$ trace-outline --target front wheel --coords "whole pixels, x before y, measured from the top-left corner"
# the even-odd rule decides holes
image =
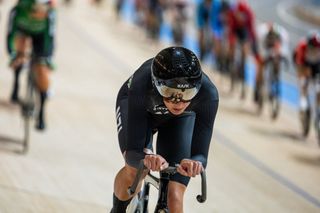
[[[24,120],[24,132],[23,147],[22,153],[26,153],[27,152],[29,147],[30,131],[30,119],[29,117],[25,117]]]
[[[271,118],[274,120],[278,117],[280,105],[279,103],[279,99],[277,98],[273,98],[273,100],[271,102]]]
[[[315,125],[315,128],[317,133],[317,137],[319,148],[320,146],[320,112],[318,109],[317,113]]]
[[[149,190],[150,186],[147,184],[145,184],[141,191],[136,195],[133,198],[127,208],[126,213],[148,213],[148,208]]]
[[[320,148],[320,121],[318,118],[317,125],[317,134],[318,144]]]
[[[274,82],[272,85],[272,87],[270,93],[270,98],[269,96],[271,107],[271,118],[274,120],[278,117],[280,109],[280,101],[279,96],[280,98],[279,86],[279,82]]]
[[[30,124],[35,112],[34,89],[33,75],[32,70],[29,70],[28,77],[28,79],[26,91],[25,98],[21,104],[21,110],[22,116],[24,123],[24,132],[23,147],[23,151],[21,152],[25,153],[27,152],[29,147],[30,133]]]
[[[23,147],[23,151],[21,152],[25,153],[28,151],[30,136],[30,125],[32,118],[34,114],[34,104],[31,102],[30,101],[31,99],[28,99],[30,100],[26,102],[28,103],[22,103],[21,107],[23,120],[24,122],[24,132]],[[29,97],[31,98],[31,96]]]
[[[138,194],[134,196],[131,201],[127,208],[126,213],[142,213],[142,211],[140,211],[139,206],[140,208],[139,196]]]

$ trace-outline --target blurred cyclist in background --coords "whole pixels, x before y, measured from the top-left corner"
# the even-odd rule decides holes
[[[135,16],[135,20],[134,20],[137,25],[141,27],[145,27],[147,6],[147,0],[135,0],[134,2]]]
[[[300,41],[294,51],[294,55],[293,59],[295,63],[299,80],[300,91],[301,95],[300,102],[300,111],[307,107],[308,103],[308,90],[310,78],[313,82],[318,74],[320,74],[320,33],[315,31],[316,32],[311,32],[308,36]],[[320,107],[320,97],[317,97],[316,97],[318,102]],[[320,92],[317,92],[318,96],[319,96]],[[320,88],[315,88],[319,90]]]
[[[204,58],[207,53],[210,52],[212,44],[211,22],[212,4],[212,0],[201,0],[197,6],[196,15],[197,21],[196,19],[198,34],[198,44],[200,51],[200,59],[202,62]]]
[[[115,3],[115,9],[117,17],[118,19],[120,16],[120,15],[124,2],[124,0],[116,0]]]
[[[177,45],[183,45],[184,41],[185,33],[186,29],[186,25],[188,21],[188,13],[187,15],[188,1],[186,0],[172,0],[167,2],[167,6],[171,9],[173,17],[171,23],[174,43]]]
[[[279,25],[275,23],[269,22],[271,23],[264,23],[258,26],[258,31],[259,37],[261,44],[261,59],[262,67],[261,72],[257,72],[255,93],[254,98],[255,102],[257,102],[261,86],[264,80],[264,70],[268,63],[273,61],[271,60],[276,60],[280,62],[284,62],[288,66],[289,42],[289,37],[287,32],[284,28]]]
[[[144,160],[146,170],[160,171],[179,162],[178,173],[172,176],[168,188],[168,206],[170,212],[183,212],[183,199],[190,177],[195,177],[206,167],[210,143],[219,100],[217,89],[207,76],[202,70],[199,61],[194,53],[184,47],[170,47],[162,50],[154,57],[144,62],[141,66],[122,86],[117,96],[116,113],[120,150],[125,160],[125,165],[117,174],[114,185],[113,206],[112,213],[124,213],[132,198],[128,195],[127,190],[134,180],[140,161]],[[157,131],[157,154],[153,154],[153,136]]]
[[[19,78],[23,65],[26,61],[26,53],[30,48],[30,44],[32,44],[32,56],[36,61],[34,67],[36,83],[36,86],[39,92],[40,100],[40,107],[36,127],[39,130],[44,130],[46,125],[44,118],[45,105],[47,98],[47,93],[49,86],[49,74],[53,67],[51,59],[53,52],[54,43],[55,23],[56,13],[55,15],[54,2],[51,0],[19,0],[10,13],[8,28],[7,43],[8,52],[10,55],[10,65],[15,72],[14,84],[11,96],[11,102],[15,103],[19,103]]]
[[[163,9],[165,5],[165,0],[147,0],[147,8],[145,17],[146,31],[148,36],[154,40],[156,40],[157,41],[159,37],[160,29],[163,19]]]
[[[265,32],[262,32],[262,46],[264,51],[263,60],[264,61],[268,60],[269,58],[275,56],[273,55],[282,56],[286,55],[286,49],[288,42],[288,34],[284,28],[275,23],[268,23],[263,26],[266,29],[261,29]]]
[[[227,62],[229,57],[226,55],[230,55],[229,50],[229,43],[228,38],[229,28],[230,20],[229,22],[230,6],[229,1],[225,0],[213,0],[212,8],[211,25],[213,33],[213,52],[215,56],[216,64],[216,68],[220,71],[225,71],[226,67],[224,66],[225,62]]]
[[[258,47],[256,34],[255,29],[255,20],[254,13],[250,6],[246,0],[239,0],[233,5],[231,10],[229,10],[229,25],[230,29],[229,33],[230,49],[230,57],[233,62],[234,60],[237,46],[239,46],[241,50],[242,60],[240,67],[241,72],[240,73],[240,79],[244,80],[245,78],[244,74],[245,62],[251,50],[255,58],[256,63],[257,67],[257,73],[262,72],[262,65],[261,58],[258,51]],[[245,94],[243,90],[241,93],[241,98],[244,98]],[[258,73],[257,76],[261,76]]]

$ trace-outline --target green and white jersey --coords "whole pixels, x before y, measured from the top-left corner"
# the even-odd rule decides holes
[[[45,34],[45,37],[48,42],[53,39],[55,31],[55,27],[56,13],[55,9],[50,9],[46,18],[42,20],[37,19],[31,16],[31,10],[27,10],[27,9],[19,5],[19,3],[11,10],[10,14],[8,27],[7,44],[8,52],[11,54],[14,50],[14,38],[17,33],[21,32],[28,35],[32,36],[34,35]]]

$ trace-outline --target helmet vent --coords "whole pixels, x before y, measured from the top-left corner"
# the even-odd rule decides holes
[[[175,51],[174,51],[172,59],[173,69],[172,71],[176,72],[176,74],[181,75],[183,75],[183,73],[188,73],[188,69],[189,65],[188,61],[185,55],[182,51],[178,50],[177,50]]]

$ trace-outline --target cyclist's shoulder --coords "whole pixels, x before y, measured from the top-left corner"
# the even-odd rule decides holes
[[[132,77],[132,84],[133,88],[139,88],[144,89],[151,81],[151,67],[153,58],[151,58],[142,63],[136,70],[133,74]]]
[[[204,97],[204,98],[212,101],[216,101],[219,100],[219,95],[218,90],[216,86],[205,73],[203,73],[201,89],[200,88],[200,93],[199,95]]]
[[[147,60],[142,63],[135,72],[134,75],[151,75],[151,67],[153,59],[154,58],[151,58]]]

